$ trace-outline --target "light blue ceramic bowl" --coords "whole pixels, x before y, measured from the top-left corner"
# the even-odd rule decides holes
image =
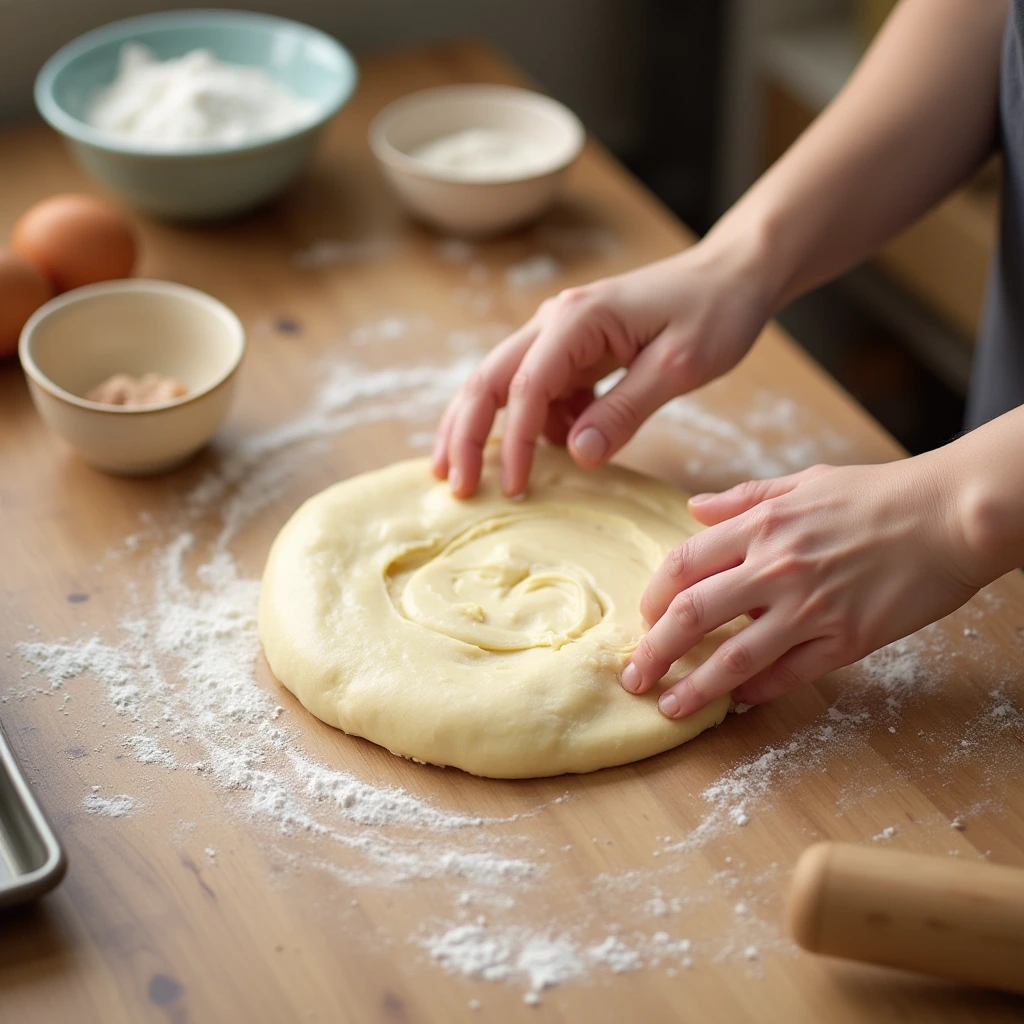
[[[81,165],[137,208],[165,218],[196,220],[222,218],[253,208],[283,190],[304,166],[324,125],[351,97],[359,74],[350,53],[328,34],[297,22],[257,13],[214,10],[181,10],[126,19],[89,32],[61,48],[42,68],[35,83],[35,100],[40,113],[64,138]],[[247,144],[210,145],[172,152],[150,148],[94,129],[84,121],[85,107],[98,89],[114,81],[122,46],[129,42],[143,43],[163,61],[203,47],[225,62],[261,66],[298,95],[316,102],[321,109],[316,119],[297,130]]]

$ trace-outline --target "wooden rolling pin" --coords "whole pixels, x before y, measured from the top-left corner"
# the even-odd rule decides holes
[[[821,843],[808,848],[797,863],[789,893],[788,914],[790,931],[799,945],[812,952],[880,964],[1024,994],[1024,870],[973,862],[834,843]]]

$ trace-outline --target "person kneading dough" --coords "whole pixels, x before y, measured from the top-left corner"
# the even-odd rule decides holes
[[[459,500],[432,475],[428,459],[409,460],[337,484],[305,503],[280,532],[269,554],[259,608],[259,633],[272,671],[314,715],[345,732],[365,737],[403,756],[493,777],[535,777],[590,770],[634,761],[683,743],[724,718],[731,700],[725,695],[689,718],[671,721],[658,711],[657,694],[700,664],[746,621],[740,618],[706,637],[672,667],[661,684],[640,700],[624,691],[617,679],[647,628],[640,611],[641,596],[652,574],[680,538],[702,529],[686,510],[686,495],[662,482],[616,467],[585,473],[561,450],[540,447],[530,487],[519,502],[501,494],[496,446],[490,445],[480,489],[472,500]]]

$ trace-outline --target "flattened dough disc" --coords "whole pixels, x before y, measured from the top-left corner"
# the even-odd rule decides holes
[[[686,495],[662,482],[616,467],[583,472],[562,450],[540,446],[526,497],[512,502],[500,495],[496,447],[488,447],[481,491],[470,500],[458,501],[431,474],[427,458],[409,460],[341,482],[307,501],[281,530],[272,547],[263,579],[258,629],[271,670],[323,722],[407,756],[493,778],[537,777],[592,770],[635,761],[681,744],[722,721],[730,705],[727,695],[687,720],[669,721],[656,708],[661,689],[690,671],[745,622],[739,619],[710,635],[673,667],[662,686],[639,698],[622,690],[617,678],[646,628],[638,604],[650,576],[671,548],[702,528],[686,511]]]

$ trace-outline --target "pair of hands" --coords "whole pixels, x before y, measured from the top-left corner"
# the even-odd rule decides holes
[[[880,466],[818,467],[774,480],[748,482],[723,493],[694,497],[690,512],[709,528],[674,549],[652,578],[640,608],[650,628],[623,671],[620,682],[630,693],[645,693],[703,636],[739,615],[748,613],[755,621],[721,645],[710,659],[662,694],[658,706],[670,719],[690,715],[723,693],[733,692],[735,700],[754,705],[795,689],[925,625],[960,606],[987,581],[973,578],[960,530],[955,485],[941,452]],[[502,487],[510,497],[525,489],[537,438],[565,445],[578,464],[589,469],[605,463],[661,405],[731,369],[750,348],[771,312],[772,300],[751,268],[708,253],[702,245],[640,270],[561,293],[487,356],[443,414],[433,457],[433,470],[459,498],[471,496],[479,481],[484,445],[499,407],[507,407],[502,450]],[[595,399],[593,385],[619,366],[628,372],[606,395]]]

